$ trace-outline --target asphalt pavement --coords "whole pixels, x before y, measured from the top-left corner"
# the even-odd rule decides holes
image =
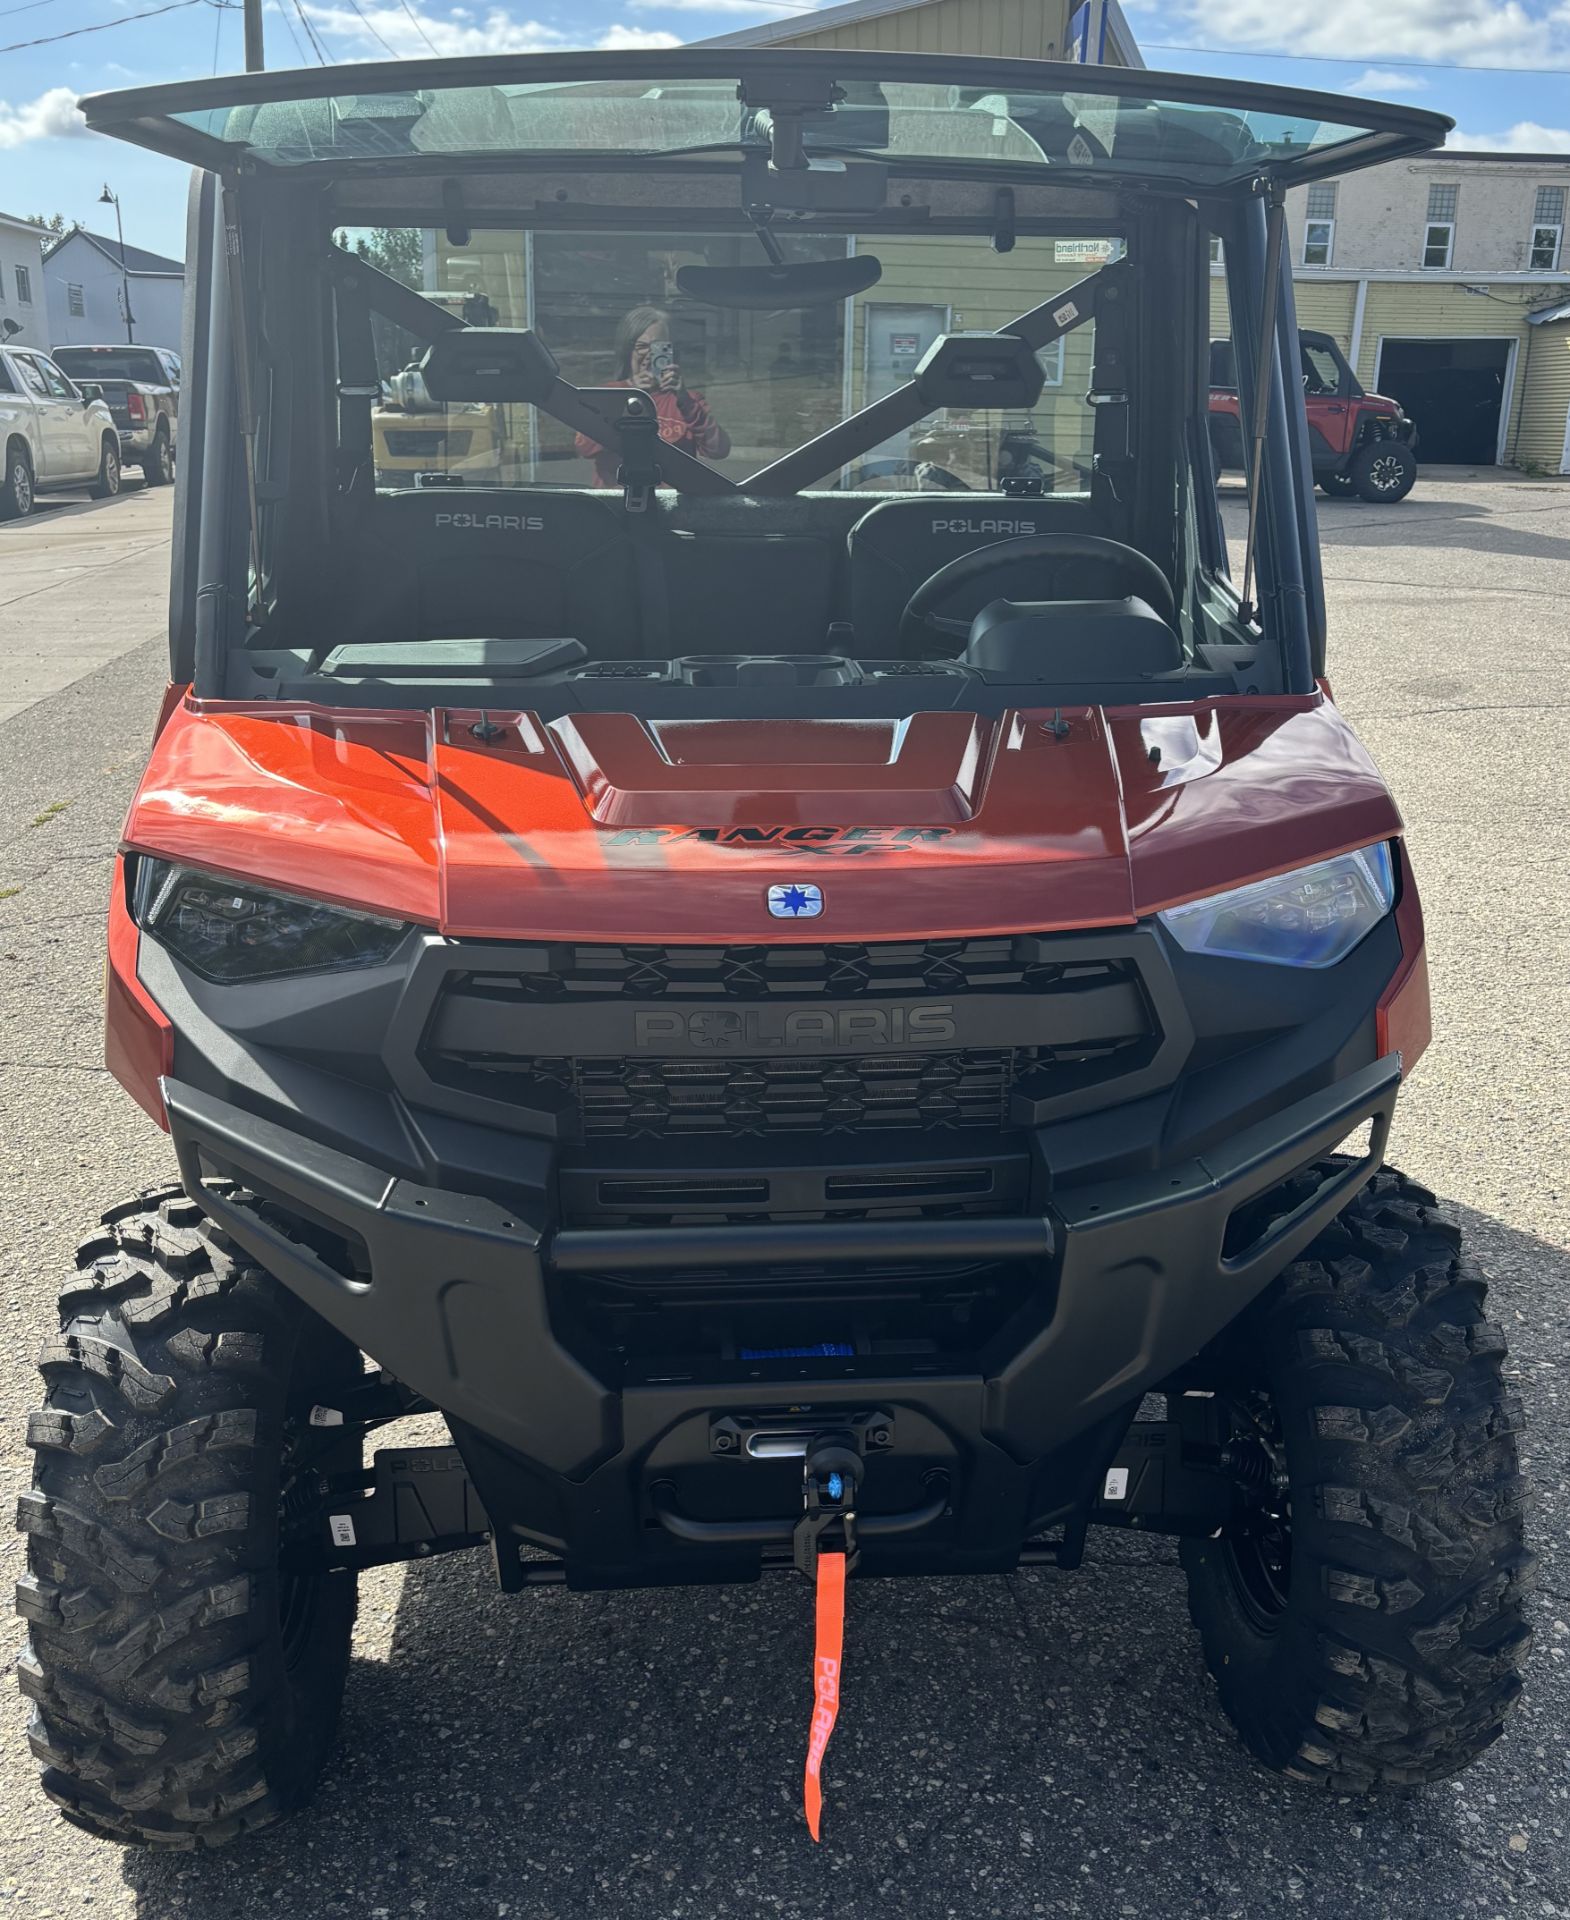
[[[1317,1798],[1259,1769],[1238,1746],[1204,1675],[1170,1546],[1108,1534],[1079,1574],[861,1585],[850,1596],[844,1708],[826,1766],[825,1845],[811,1847],[798,1808],[809,1706],[810,1598],[802,1582],[647,1594],[497,1596],[479,1553],[367,1576],[339,1751],[315,1806],[274,1832],[212,1856],[149,1857],[96,1842],[62,1825],[35,1789],[20,1700],[0,1675],[0,1918],[91,1914],[185,1920],[249,1917],[480,1920],[886,1920],[1033,1916],[1320,1915],[1570,1916],[1570,1172],[1570,913],[1564,885],[1570,848],[1570,484],[1431,475],[1403,507],[1322,506],[1334,689],[1401,796],[1427,910],[1438,1038],[1405,1096],[1393,1157],[1453,1201],[1491,1280],[1528,1409],[1542,1582],[1528,1692],[1505,1740],[1459,1780],[1415,1797],[1370,1803]],[[130,496],[0,529],[0,1456],[7,1500],[26,1483],[23,1419],[36,1394],[33,1366],[73,1244],[101,1206],[172,1171],[166,1143],[100,1067],[102,923],[109,862],[163,684],[160,499]],[[0,1562],[20,1572],[21,1540],[1,1539]],[[17,1629],[0,1634],[0,1665],[14,1663]]]

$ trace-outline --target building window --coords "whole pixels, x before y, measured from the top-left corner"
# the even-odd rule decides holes
[[[74,317],[85,317],[85,305],[83,288],[80,284],[68,283],[67,289],[69,314]]]
[[[1458,187],[1454,185],[1431,185],[1429,195],[1427,221],[1425,232],[1422,265],[1425,269],[1447,270],[1452,266],[1458,199]]]
[[[1306,267],[1328,267],[1332,264],[1338,188],[1331,182],[1310,187],[1307,197],[1302,263]]]
[[[17,265],[15,269],[15,281],[18,301],[23,304],[32,304],[32,297],[30,275],[29,269],[23,265]]]
[[[1536,196],[1529,252],[1529,265],[1532,270],[1553,271],[1559,267],[1565,212],[1565,189],[1561,187],[1538,187]]]

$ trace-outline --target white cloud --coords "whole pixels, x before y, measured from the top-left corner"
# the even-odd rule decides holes
[[[1473,134],[1459,129],[1448,136],[1447,147],[1474,151],[1527,154],[1570,154],[1570,128],[1551,128],[1532,121],[1522,121],[1500,134]]]
[[[519,20],[500,6],[492,6],[482,15],[461,6],[444,15],[431,13],[414,4],[407,9],[396,0],[363,0],[358,9],[332,0],[304,0],[303,12],[333,45],[375,57],[444,57],[497,53],[557,51],[583,44],[562,31],[531,19]],[[604,50],[680,46],[676,34],[615,24],[591,44]]]
[[[679,12],[688,11],[717,14],[778,16],[814,10],[809,6],[791,0],[789,5],[783,0],[626,0],[632,10],[656,9],[662,12]]]
[[[626,50],[670,48],[683,44],[678,36],[666,31],[639,28],[616,24],[609,29],[594,43],[597,48],[607,50]]]
[[[1552,69],[1570,65],[1570,6],[1562,2],[1549,13],[1535,13],[1519,0],[1382,0],[1374,7],[1365,0],[1172,0],[1145,35],[1152,41],[1186,39],[1212,48],[1280,51],[1345,60],[1349,47],[1370,60],[1404,58],[1471,65],[1510,64]]]
[[[407,11],[400,5],[369,0],[358,8],[304,0],[303,12],[332,42],[385,58],[389,48],[395,57],[429,57],[433,51],[441,57],[553,50],[568,44],[561,33],[534,20],[518,20],[499,7],[492,7],[480,20],[466,13],[462,19],[426,13],[416,6]]]
[[[1347,83],[1342,90],[1349,94],[1370,96],[1376,98],[1405,93],[1421,92],[1427,89],[1429,83],[1418,74],[1375,68],[1370,68],[1357,78]]]
[[[45,91],[34,100],[13,105],[0,99],[0,150],[19,147],[38,139],[85,137],[87,130],[76,104],[78,94],[70,87],[58,86]]]

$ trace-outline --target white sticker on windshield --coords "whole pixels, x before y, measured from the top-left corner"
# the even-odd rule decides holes
[[[344,1416],[340,1410],[320,1405],[313,1405],[308,1416],[309,1424],[314,1427],[335,1427],[344,1425]]]
[[[1106,1502],[1120,1502],[1126,1500],[1128,1491],[1129,1469],[1114,1468],[1107,1471],[1103,1497]]]
[[[335,1514],[330,1516],[330,1530],[333,1544],[338,1547],[353,1547],[356,1543],[356,1533],[352,1517],[347,1514]]]
[[[1076,133],[1067,150],[1067,156],[1071,164],[1078,166],[1091,166],[1095,164],[1095,154],[1090,144],[1081,133]]]
[[[1053,320],[1060,328],[1066,328],[1079,319],[1080,311],[1074,302],[1067,302],[1053,312]]]

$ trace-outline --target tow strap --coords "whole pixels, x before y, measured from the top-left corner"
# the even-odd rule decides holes
[[[846,1431],[818,1435],[805,1451],[803,1477],[803,1513],[794,1530],[793,1553],[797,1568],[815,1582],[815,1645],[813,1665],[813,1702],[803,1787],[805,1817],[814,1842],[820,1841],[822,1803],[821,1772],[824,1755],[837,1720],[843,1659],[843,1632],[846,1578],[858,1559],[856,1501],[864,1469],[853,1435]],[[823,1545],[827,1535],[835,1544]]]
[[[816,1590],[816,1641],[813,1667],[814,1701],[804,1779],[804,1810],[813,1841],[819,1842],[822,1809],[821,1764],[837,1719],[842,1665],[846,1556],[843,1552],[828,1552],[818,1555]]]

